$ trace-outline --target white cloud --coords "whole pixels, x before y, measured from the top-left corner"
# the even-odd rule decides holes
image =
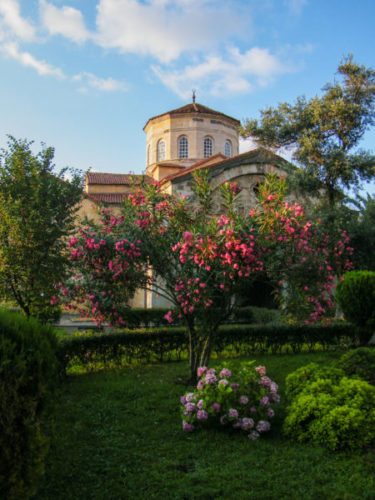
[[[153,71],[163,83],[181,97],[185,99],[189,96],[192,88],[215,95],[221,95],[229,93],[250,93],[255,87],[264,86],[270,84],[276,75],[292,71],[290,66],[279,61],[277,57],[271,54],[268,49],[255,47],[242,53],[236,48],[231,48],[225,58],[218,56],[209,56],[202,62],[195,65],[189,65],[182,69],[166,69],[159,66],[153,66]]]
[[[284,0],[284,3],[294,15],[299,15],[302,11],[303,7],[307,4],[307,0]]]
[[[50,34],[54,35],[58,34],[66,37],[78,43],[82,43],[88,39],[90,35],[85,26],[83,16],[81,12],[73,7],[65,6],[58,8],[44,0],[40,0],[39,4],[41,17],[44,27],[48,30]]]
[[[185,51],[206,51],[219,43],[229,35],[238,36],[246,26],[249,30],[250,16],[241,16],[238,10],[232,8],[231,4],[222,0],[209,1],[205,0],[100,0],[97,9],[97,32],[95,36],[95,42],[104,47],[117,49],[123,53],[128,52],[152,56],[164,63],[169,62],[179,57]]]
[[[89,86],[105,92],[122,91],[126,91],[127,87],[125,83],[121,81],[114,79],[110,77],[105,79],[106,78],[101,78],[91,73],[87,72],[83,72],[73,76],[72,80],[76,82],[80,82]],[[86,92],[87,90],[85,86],[79,88],[79,92]]]
[[[61,69],[53,66],[44,61],[37,59],[29,53],[20,51],[17,44],[13,42],[9,42],[2,45],[0,49],[6,56],[16,60],[24,66],[32,68],[36,70],[40,76],[53,76],[59,78],[65,78],[65,76]]]
[[[0,36],[4,38],[6,34],[13,36],[25,41],[32,41],[35,37],[35,27],[21,16],[19,4],[17,0],[0,0]]]

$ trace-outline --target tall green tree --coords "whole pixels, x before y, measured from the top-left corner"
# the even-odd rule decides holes
[[[56,310],[51,304],[51,298],[54,292],[54,284],[64,278],[67,261],[66,239],[74,229],[76,213],[82,194],[82,177],[76,172],[64,169],[55,174],[53,162],[54,149],[46,146],[35,156],[31,149],[32,142],[25,140],[18,140],[10,136],[7,149],[2,150],[0,154],[0,296],[6,300],[15,301],[27,316],[33,316],[43,321],[53,318]],[[72,179],[65,179],[68,172]]]
[[[357,64],[351,55],[343,60],[337,69],[337,79],[332,83],[328,83],[322,90],[322,95],[307,99],[303,96],[298,98],[294,104],[281,103],[275,108],[268,108],[262,111],[260,120],[247,120],[241,128],[241,136],[252,137],[261,145],[277,148],[290,148],[295,162],[302,167],[289,177],[292,184],[301,190],[324,199],[331,210],[342,197],[342,190],[358,187],[362,181],[372,179],[375,175],[375,156],[357,148],[364,134],[375,121],[375,71],[362,65]]]

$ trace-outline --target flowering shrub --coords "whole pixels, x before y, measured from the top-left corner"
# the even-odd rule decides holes
[[[269,420],[273,418],[275,414],[273,407],[274,403],[279,403],[280,397],[277,392],[279,386],[266,375],[266,369],[263,365],[254,368],[253,363],[244,364],[237,374],[225,367],[219,370],[198,367],[198,382],[196,391],[188,393],[181,397],[181,408],[183,431],[188,432],[194,431],[195,425],[210,421],[218,421],[222,426],[230,425],[234,428],[248,432],[249,439],[258,439],[262,433],[269,431],[271,427]]]

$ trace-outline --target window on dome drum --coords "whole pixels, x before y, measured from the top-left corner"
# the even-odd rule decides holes
[[[225,140],[225,150],[224,152],[225,156],[230,157],[232,156],[232,146],[231,141],[227,140],[226,142]]]
[[[159,140],[157,144],[157,161],[159,162],[165,160],[166,151],[165,142],[164,140]]]
[[[204,158],[208,158],[208,157],[212,156],[213,152],[213,142],[211,138],[210,137],[206,137],[204,140]]]
[[[181,159],[188,158],[188,140],[186,136],[183,136],[179,138],[178,143],[178,150],[179,158]]]

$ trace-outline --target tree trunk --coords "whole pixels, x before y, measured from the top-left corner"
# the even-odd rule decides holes
[[[196,325],[188,324],[189,348],[189,359],[190,375],[189,382],[192,384],[196,384],[198,379],[197,372],[198,367],[203,366],[207,366],[209,362],[212,348],[212,343],[215,331],[203,329],[204,332],[208,331],[208,334],[202,336],[202,333],[194,326]]]

